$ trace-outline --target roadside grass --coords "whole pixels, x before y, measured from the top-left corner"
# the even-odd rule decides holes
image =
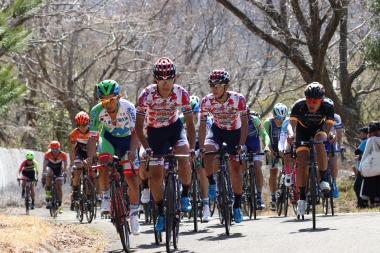
[[[32,216],[19,216],[0,214],[0,252],[11,253],[53,252],[100,252],[107,246],[101,238],[100,231],[73,224],[64,224],[60,223],[56,224],[51,223]]]

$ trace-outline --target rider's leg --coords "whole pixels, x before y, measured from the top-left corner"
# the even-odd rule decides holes
[[[163,164],[158,164],[160,165],[149,165],[150,181],[150,187],[153,198],[158,208],[160,215],[164,215],[163,200],[163,188],[162,183],[164,175],[164,168]],[[152,163],[151,161],[150,164]]]

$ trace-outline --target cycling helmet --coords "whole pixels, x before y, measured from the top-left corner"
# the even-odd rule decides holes
[[[55,149],[60,148],[60,143],[57,141],[52,141],[49,146],[51,150],[52,149]]]
[[[323,86],[318,82],[315,82],[308,84],[304,91],[305,97],[312,99],[319,99],[324,98],[325,90]]]
[[[215,82],[228,83],[230,80],[230,76],[228,72],[224,69],[215,69],[217,70],[213,70],[209,75],[209,83]]]
[[[325,101],[333,105],[334,105],[334,104],[333,100],[327,97],[325,97],[324,100]]]
[[[30,160],[34,159],[34,152],[30,151],[29,150],[26,154],[26,159],[28,160]]]
[[[380,131],[380,121],[373,121],[369,123],[369,128],[368,126],[369,133],[371,133],[375,131]]]
[[[254,111],[250,111],[249,114],[256,117],[260,119],[261,117],[261,116],[258,112]]]
[[[194,95],[192,96],[190,96],[190,101],[196,101],[196,103],[200,104],[201,101],[200,101],[199,97],[198,97]]]
[[[172,60],[166,57],[161,57],[163,58],[158,59],[156,63],[154,64],[153,69],[153,77],[159,80],[164,80],[171,79],[175,77],[177,73],[177,69],[175,64],[172,61]]]
[[[117,82],[113,80],[105,80],[97,84],[97,93],[99,97],[102,95],[108,95],[113,94],[118,95],[119,93],[119,86]]]
[[[285,120],[288,113],[288,110],[287,106],[282,103],[278,103],[274,105],[273,112],[275,116],[278,120]]]
[[[198,104],[196,100],[191,100],[190,103],[190,105],[192,109],[193,113],[197,113],[199,110],[199,102]]]
[[[82,111],[78,113],[75,117],[75,121],[77,125],[84,125],[89,123],[89,116],[86,112]]]

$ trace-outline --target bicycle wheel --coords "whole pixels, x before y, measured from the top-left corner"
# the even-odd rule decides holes
[[[215,209],[217,205],[217,204],[216,200],[212,200],[210,199],[209,201],[210,215],[212,217],[215,211]]]
[[[144,214],[145,219],[145,223],[151,223],[151,212],[150,203],[145,203],[147,204],[143,204]]]
[[[51,192],[50,205],[50,213],[52,217],[56,217],[57,215],[57,192],[55,184],[53,184],[51,188]]]
[[[249,198],[250,202],[250,211],[249,218],[252,219],[252,213],[255,221],[256,220],[257,214],[257,208],[258,210],[257,203],[256,186],[256,182],[255,173],[253,165],[250,165],[249,170],[250,173],[249,174],[250,190],[250,194]]]
[[[158,246],[161,241],[162,243],[162,233],[157,232],[155,228],[156,220],[157,222],[158,213],[159,213],[157,209],[157,207],[153,201],[151,200],[152,205],[153,221],[153,227],[155,239],[156,246],[157,244]]]
[[[224,223],[227,236],[228,235],[230,235],[231,216],[229,205],[228,193],[227,186],[227,181],[225,181],[229,179],[226,178],[228,175],[224,173],[225,172],[221,170],[221,187],[222,193],[221,191],[222,197],[222,205],[221,203],[223,217],[224,219]]]
[[[278,216],[281,216],[283,205],[283,178],[282,173],[281,175],[278,179],[278,181],[276,191],[277,198],[276,200],[276,204]]]
[[[317,196],[316,189],[317,185],[316,184],[316,168],[314,163],[313,162],[310,166],[309,181],[310,179],[310,188],[312,211],[313,228],[315,231],[316,227],[316,200]],[[310,207],[309,208],[310,210]]]
[[[175,214],[171,217],[173,217],[172,234],[173,232],[173,243],[174,249],[178,249],[179,233],[179,225],[181,217],[181,197],[179,193],[180,191],[179,181],[177,180],[176,179],[173,185],[175,186],[174,197],[174,205],[175,211],[174,209]]]
[[[29,215],[29,209],[30,209],[29,205],[30,203],[29,204],[30,200],[30,188],[29,184],[30,184],[28,181],[25,187],[25,201],[26,215]]]
[[[86,218],[89,224],[90,223],[91,223],[94,217],[94,194],[92,185],[90,181],[86,178],[83,183],[84,183],[84,188],[83,197],[84,203],[83,207],[85,214],[86,212]]]
[[[167,252],[170,252],[170,247],[172,239],[172,234],[171,236],[172,230],[173,219],[174,211],[174,198],[173,192],[174,188],[173,181],[173,175],[169,174],[167,179],[165,193],[165,208],[166,206],[165,215],[165,224],[166,244],[166,248]]]
[[[289,187],[286,187],[284,184],[283,186],[284,190],[283,195],[284,213],[284,217],[287,217],[288,207],[289,191]]]
[[[84,198],[83,189],[83,181],[81,180],[79,187],[78,195],[78,199],[79,200],[75,201],[75,209],[77,214],[77,218],[79,222],[82,222],[84,217],[84,204],[83,204],[85,200]]]
[[[194,231],[197,232],[198,230],[198,195],[197,197],[198,183],[197,176],[196,172],[192,172],[191,180],[192,188],[192,210],[194,222]]]
[[[111,186],[111,204],[113,208],[114,224],[119,235],[123,248],[126,252],[129,252],[130,243],[129,240],[129,224],[126,218],[126,212],[122,195],[121,190],[122,192],[121,188],[116,185],[116,181],[112,181]]]

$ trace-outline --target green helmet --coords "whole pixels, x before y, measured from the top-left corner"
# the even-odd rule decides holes
[[[26,159],[28,160],[30,160],[34,159],[34,152],[30,151],[29,150],[26,154]]]
[[[108,95],[113,94],[118,95],[119,93],[119,86],[117,82],[113,80],[105,80],[97,84],[97,93],[99,97],[102,95]]]

